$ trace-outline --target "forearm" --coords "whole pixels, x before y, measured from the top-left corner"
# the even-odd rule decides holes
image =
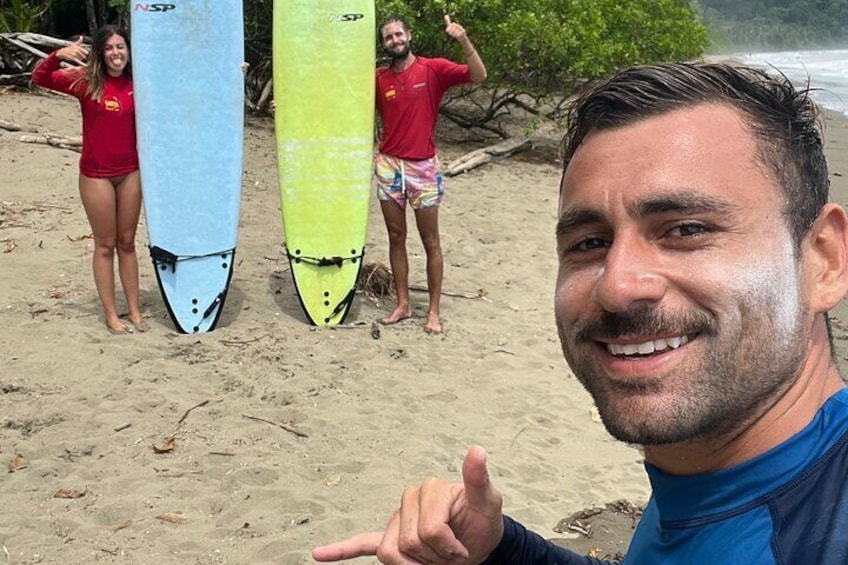
[[[466,36],[465,41],[461,42],[462,49],[470,72],[472,82],[479,84],[483,82],[487,77],[487,71],[480,55],[471,41]]]
[[[31,82],[36,85],[64,93],[73,94],[72,89],[74,81],[73,77],[68,76],[68,73],[60,69],[62,62],[54,52],[38,63],[33,71]]]
[[[485,561],[483,565],[506,565],[510,564],[523,565],[617,565],[618,562],[600,560],[586,556],[582,556],[563,547],[555,545],[506,516],[504,516],[504,533],[500,543]]]

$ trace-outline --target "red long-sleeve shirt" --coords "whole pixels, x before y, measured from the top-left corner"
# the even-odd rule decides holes
[[[37,85],[74,96],[80,101],[82,117],[82,134],[83,144],[79,170],[86,176],[94,178],[116,177],[139,169],[136,145],[136,134],[132,78],[127,72],[115,78],[107,74],[105,78],[103,95],[99,103],[86,94],[87,82],[83,80],[77,82],[81,69],[60,69],[61,60],[53,53],[39,63],[33,71],[32,82]]]

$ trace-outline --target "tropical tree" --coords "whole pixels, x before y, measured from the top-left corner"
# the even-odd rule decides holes
[[[0,0],[0,33],[23,32],[28,32],[37,31],[40,27],[42,23],[42,17],[50,6],[50,0],[43,0],[39,2],[20,0]]]

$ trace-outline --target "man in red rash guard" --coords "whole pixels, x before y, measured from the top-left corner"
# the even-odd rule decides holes
[[[414,212],[418,229],[426,254],[429,301],[425,331],[439,334],[442,330],[439,308],[443,269],[443,261],[438,228],[438,208],[444,197],[444,188],[434,140],[435,126],[442,97],[451,86],[469,83],[481,83],[487,76],[485,66],[462,26],[452,21],[445,15],[446,33],[459,42],[465,55],[467,64],[458,64],[442,58],[430,59],[414,55],[411,50],[412,33],[401,19],[390,18],[380,28],[383,49],[391,59],[391,65],[376,70],[376,105],[382,120],[382,136],[374,167],[377,192],[389,236],[389,252],[398,302],[393,311],[380,321],[385,324],[393,324],[412,316],[409,298],[406,241],[407,228],[405,206],[408,201]]]

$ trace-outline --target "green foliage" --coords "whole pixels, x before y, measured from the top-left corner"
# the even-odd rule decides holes
[[[462,58],[459,48],[444,32],[443,14],[448,13],[466,28],[487,66],[491,83],[539,91],[567,88],[576,82],[601,76],[631,64],[696,58],[701,54],[707,43],[706,30],[697,20],[689,2],[684,0],[377,0],[378,21],[390,15],[403,17],[412,29],[415,51],[424,55]]]
[[[40,30],[42,23],[42,17],[50,6],[50,0],[43,0],[39,2],[28,2],[24,0],[0,0],[0,33],[21,32],[31,32]]]
[[[790,49],[824,47],[845,44],[845,29],[848,24],[848,0],[700,0],[699,4],[703,14],[703,19],[708,28],[716,46],[723,50],[762,49]]]

